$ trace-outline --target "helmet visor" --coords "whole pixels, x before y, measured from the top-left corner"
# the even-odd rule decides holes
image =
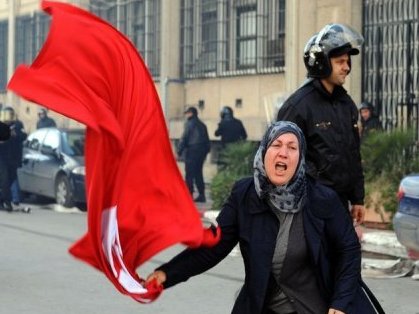
[[[359,54],[359,49],[363,43],[364,39],[362,35],[357,31],[351,27],[347,25],[341,24],[328,24],[316,35],[312,42],[315,46],[319,46],[327,56],[333,51],[333,56],[341,55],[347,53],[351,55]]]

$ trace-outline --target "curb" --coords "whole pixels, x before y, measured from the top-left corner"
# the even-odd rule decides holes
[[[409,259],[407,251],[405,247],[398,241],[395,233],[391,231],[387,230],[386,231],[380,230],[365,230],[364,228],[361,241],[362,251],[368,252],[401,258]]]

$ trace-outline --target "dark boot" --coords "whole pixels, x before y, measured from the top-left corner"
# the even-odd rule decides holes
[[[13,209],[12,205],[10,201],[5,201],[4,203],[4,207],[8,212],[12,212],[13,210]]]
[[[195,202],[205,203],[206,202],[206,198],[205,195],[200,194],[197,198],[194,199],[194,203]]]

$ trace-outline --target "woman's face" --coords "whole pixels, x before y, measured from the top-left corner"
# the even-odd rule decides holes
[[[274,140],[267,150],[264,159],[264,165],[267,176],[271,183],[277,186],[287,184],[294,175],[299,161],[299,155],[300,157],[298,138],[292,133],[284,133]]]

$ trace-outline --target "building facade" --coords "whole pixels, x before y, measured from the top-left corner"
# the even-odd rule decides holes
[[[213,135],[218,123],[220,109],[227,105],[233,108],[236,117],[242,120],[251,140],[259,140],[268,123],[274,119],[279,105],[304,81],[306,73],[302,58],[303,50],[307,40],[327,23],[334,22],[349,24],[359,31],[363,31],[363,7],[366,1],[358,0],[131,0],[69,0],[68,2],[82,7],[109,21],[134,43],[152,74],[168,124],[171,138],[179,138],[183,129],[183,112],[185,107],[193,105],[199,109],[199,115],[207,125],[211,140],[218,141]],[[0,2],[0,101],[13,105],[29,130],[34,128],[37,108],[6,91],[6,85],[17,64],[32,62],[47,36],[49,17],[39,11],[39,0],[6,0]],[[359,103],[363,92],[362,85],[361,57],[354,57],[353,70],[345,86],[355,101]],[[60,125],[72,126],[75,122],[54,115]],[[365,90],[364,95],[371,97]]]

